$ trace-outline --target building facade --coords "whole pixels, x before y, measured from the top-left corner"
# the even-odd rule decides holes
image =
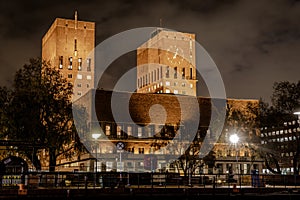
[[[98,158],[94,165],[93,169],[99,171],[141,172],[160,171],[176,172],[182,174],[183,170],[177,167],[173,159],[181,157],[184,154],[186,147],[192,144],[196,147],[192,154],[196,155],[197,161],[201,162],[199,155],[199,150],[203,143],[204,137],[213,138],[215,133],[210,126],[210,120],[211,110],[214,106],[211,98],[197,97],[198,104],[200,112],[200,117],[196,132],[193,132],[193,141],[184,140],[180,145],[176,145],[176,137],[180,135],[184,137],[190,134],[190,123],[195,117],[199,117],[195,110],[191,105],[192,101],[192,97],[188,96],[179,96],[168,94],[151,94],[119,92],[114,94],[119,99],[118,104],[118,110],[121,114],[128,108],[133,121],[128,121],[124,118],[116,121],[115,117],[111,110],[111,105],[112,91],[96,90],[88,93],[77,101],[76,104],[86,106],[90,104],[91,98],[95,97],[94,105],[96,114],[88,123],[88,130],[82,132],[80,136],[86,143],[88,148],[92,154]],[[258,100],[227,100],[227,113],[235,112],[239,112],[246,116],[237,128],[237,122],[233,119],[227,120],[220,136],[216,140],[212,140],[212,150],[215,154],[215,163],[213,167],[206,165],[201,169],[197,167],[192,173],[196,175],[202,173],[218,174],[225,175],[231,171],[236,174],[250,174],[253,169],[261,171],[263,167],[263,162],[249,146],[258,144],[259,131],[255,123],[250,124],[246,121],[253,117],[249,112],[249,106],[258,107]],[[162,115],[166,115],[164,123],[152,123],[148,112],[159,103],[165,109],[165,113],[160,111],[161,108],[155,111],[156,117],[163,119]],[[235,145],[230,143],[229,138],[232,133],[237,133],[240,138],[239,144]],[[96,129],[101,135],[96,141],[92,136]],[[120,142],[124,143],[124,148],[120,152],[117,147]],[[149,167],[146,161],[149,157],[153,159],[152,166]],[[130,98],[129,108],[125,105]],[[95,125],[100,127],[98,130]]]
[[[158,28],[152,33],[151,38],[137,49],[137,92],[142,93],[169,93],[187,95],[196,96],[196,83],[197,81],[196,76],[195,53],[195,34],[172,31]]]
[[[75,19],[65,19],[57,18],[53,23],[42,39],[42,59],[46,61],[50,61],[50,65],[61,72],[62,76],[68,80],[69,82],[73,84],[73,100],[75,100],[87,92],[87,91],[95,86],[94,79],[94,65],[95,29],[95,22],[79,21],[77,18],[77,13],[75,13]]]
[[[299,167],[299,158],[297,150],[300,146],[299,141],[300,125],[300,119],[294,120],[279,123],[273,126],[267,127],[261,127],[261,145],[276,158],[282,174],[294,174],[294,167],[296,166]],[[277,170],[275,165],[269,164],[276,172]],[[266,168],[262,171],[265,173],[270,173],[270,171]],[[294,162],[297,162],[295,166],[294,166]]]

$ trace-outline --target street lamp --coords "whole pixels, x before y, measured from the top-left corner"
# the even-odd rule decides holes
[[[295,111],[293,114],[298,116],[298,123],[300,123],[300,111]]]
[[[236,166],[238,167],[236,167],[238,174],[239,178],[240,177],[239,173],[240,175],[238,164],[237,148],[237,146],[236,146],[239,140],[239,138],[237,134],[232,134],[229,139],[232,144],[234,144],[234,145],[236,152]],[[241,180],[239,180],[240,182],[240,186],[241,184]]]
[[[92,134],[92,138],[96,139],[95,140],[96,146],[96,161],[95,172],[97,172],[97,160],[98,160],[97,156],[98,146],[96,142],[97,140],[101,135],[100,133],[94,133]]]

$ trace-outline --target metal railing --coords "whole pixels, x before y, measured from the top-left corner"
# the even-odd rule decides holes
[[[278,175],[256,174],[235,174],[234,176],[230,176],[227,174],[203,174],[195,176],[181,176],[177,173],[141,173],[99,172],[95,173],[91,172],[32,172],[20,175],[8,174],[0,174],[0,189],[14,188],[18,188],[21,183],[23,185],[29,189],[48,188],[99,188],[134,187],[138,188],[143,187],[174,187],[178,188],[187,187],[212,187],[214,188],[221,187],[296,187],[300,186],[300,175]]]

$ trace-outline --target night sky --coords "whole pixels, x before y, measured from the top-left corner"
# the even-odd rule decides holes
[[[56,17],[74,19],[74,11],[78,10],[78,20],[96,21],[96,44],[113,35],[126,30],[140,27],[159,26],[161,18],[163,27],[196,34],[196,39],[208,52],[220,70],[226,89],[227,96],[233,98],[252,98],[257,99],[261,97],[268,102],[272,91],[272,86],[275,81],[288,81],[295,82],[299,80],[300,70],[300,0],[262,0],[258,1],[248,0],[193,0],[177,1],[149,0],[139,1],[129,0],[125,1],[103,0],[92,0],[84,1],[68,0],[36,1],[12,0],[6,1],[2,0],[0,4],[0,77],[0,86],[8,86],[12,85],[14,72],[28,62],[29,58],[41,56],[41,39]]]

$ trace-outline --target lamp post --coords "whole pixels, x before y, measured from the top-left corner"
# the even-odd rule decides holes
[[[240,179],[240,174],[238,165],[238,161],[237,148],[237,144],[239,140],[239,138],[237,134],[232,134],[229,139],[232,144],[234,144],[234,146],[236,151],[235,155],[236,153],[236,162],[237,168],[236,166],[237,170],[239,179]],[[241,187],[241,180],[239,180],[240,184]]]
[[[96,157],[95,155],[96,159],[95,172],[97,172],[97,163],[98,159],[97,155],[98,147],[97,142],[98,138],[102,135],[99,133],[94,133],[92,134],[92,138],[96,139],[95,140],[96,148],[96,155],[95,153]]]
[[[298,116],[298,124],[300,121],[300,111],[295,111],[293,114]]]

